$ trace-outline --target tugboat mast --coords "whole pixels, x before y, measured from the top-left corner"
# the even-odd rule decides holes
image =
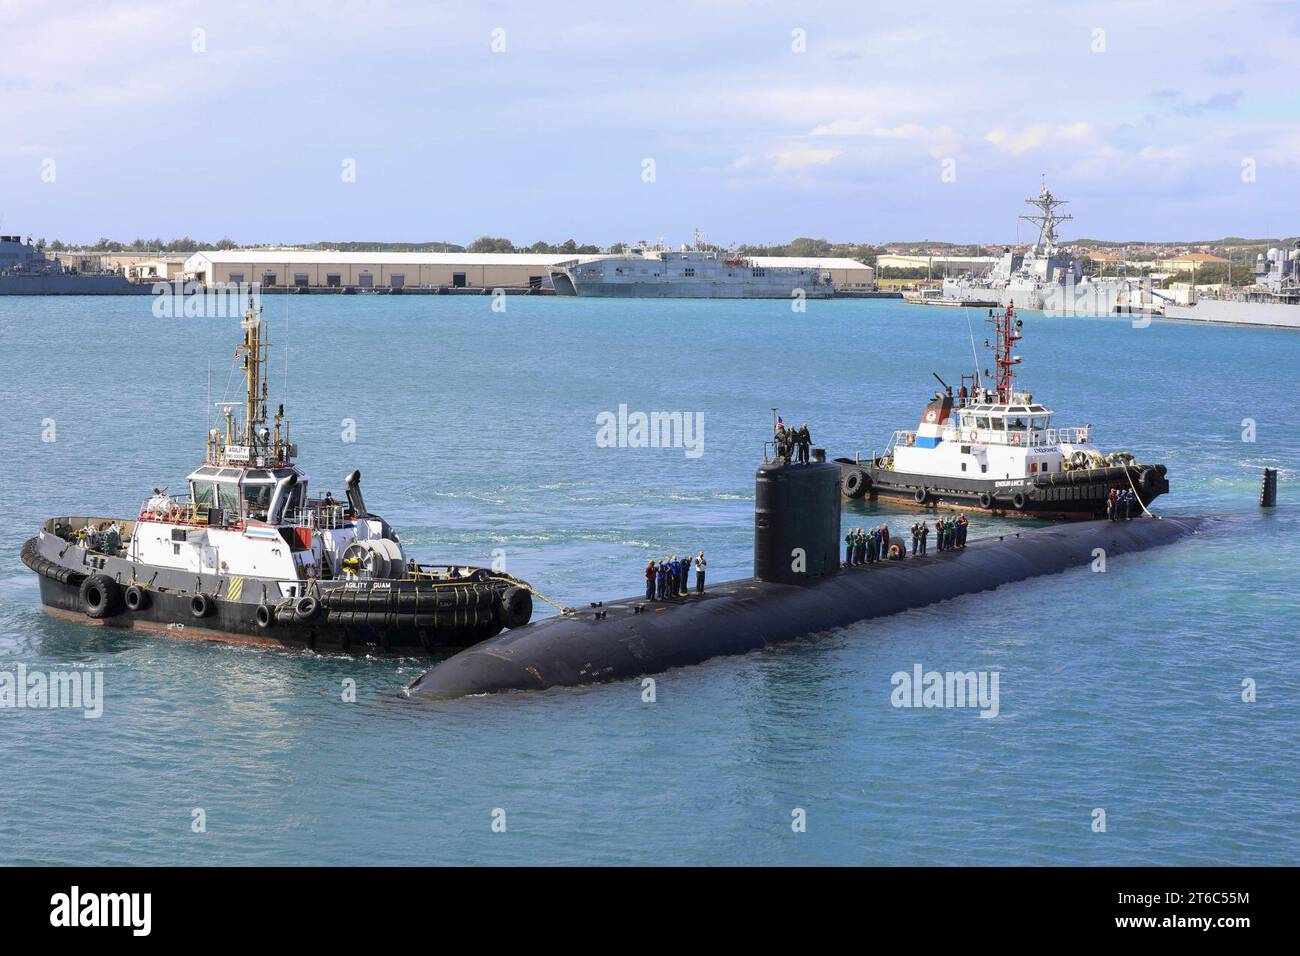
[[[245,331],[244,343],[242,347],[246,377],[246,432],[245,443],[248,447],[251,455],[256,456],[258,449],[257,425],[264,424],[266,420],[267,385],[262,378],[262,367],[266,360],[265,350],[269,347],[269,343],[262,343],[260,333],[260,310],[251,305],[241,325]]]
[[[1012,354],[1013,345],[1024,337],[1018,333],[1022,325],[1020,319],[1015,319],[1014,308],[1008,305],[1001,317],[990,309],[988,323],[994,326],[996,336],[995,361],[997,371],[995,382],[999,402],[1005,404],[1011,401],[1014,367],[1020,363],[1020,357]]]
[[[242,359],[245,376],[244,422],[238,423],[233,411],[238,403],[224,401],[216,403],[223,411],[226,425],[223,437],[214,429],[209,432],[208,464],[221,465],[267,467],[289,464],[296,453],[287,437],[283,405],[279,406],[275,415],[273,433],[264,428],[268,418],[268,385],[265,378],[270,343],[261,337],[261,308],[251,304],[240,324],[244,331],[244,340],[236,351],[236,359]]]

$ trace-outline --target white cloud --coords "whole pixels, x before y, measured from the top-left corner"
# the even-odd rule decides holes
[[[839,147],[816,147],[799,144],[793,144],[769,155],[778,170],[799,170],[829,164],[844,153],[844,149]]]
[[[1092,129],[1087,122],[1078,122],[1073,124],[1055,126],[1044,124],[1034,124],[1015,129],[1003,127],[998,127],[985,134],[984,139],[1002,151],[1017,154],[1052,143],[1085,141],[1092,135]]]

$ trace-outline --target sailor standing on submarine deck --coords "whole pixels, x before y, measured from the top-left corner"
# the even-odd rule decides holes
[[[656,595],[656,585],[657,569],[653,559],[649,559],[645,568],[646,592],[646,601],[654,600]]]
[[[704,591],[706,562],[703,550],[700,550],[694,561],[696,576],[696,593],[701,595]]]

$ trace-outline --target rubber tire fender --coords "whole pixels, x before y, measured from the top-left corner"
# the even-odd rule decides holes
[[[117,582],[103,574],[92,574],[83,581],[79,590],[80,605],[84,613],[92,619],[101,619],[115,613],[121,603],[121,589]]]
[[[1013,506],[1018,510],[1022,510],[1026,507],[1027,499],[1023,492],[1016,492],[1012,499]]]
[[[124,591],[124,603],[127,610],[134,612],[149,608],[150,598],[147,590],[143,587],[132,584]]]
[[[502,593],[499,608],[499,620],[504,627],[513,629],[527,624],[531,619],[533,608],[532,594],[526,589],[518,586],[512,585]]]
[[[296,621],[306,622],[310,621],[318,615],[321,606],[319,601],[313,595],[303,595],[296,600],[294,608],[294,617]]]
[[[988,492],[981,492],[978,499],[980,507],[986,510],[992,509],[994,497]]]
[[[194,618],[199,619],[206,617],[211,614],[214,608],[214,603],[211,597],[203,593],[197,593],[191,598],[190,605],[190,610],[191,614]]]
[[[267,629],[274,625],[276,618],[275,612],[273,608],[266,604],[259,604],[255,611],[255,622],[260,629]]]
[[[841,479],[841,491],[844,496],[850,499],[857,499],[863,497],[867,490],[866,476],[859,469],[847,473]]]
[[[914,493],[914,501],[919,505],[925,505],[931,495],[926,487],[923,486]]]

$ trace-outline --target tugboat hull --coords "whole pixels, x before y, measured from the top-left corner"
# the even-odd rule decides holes
[[[848,458],[835,459],[841,470],[840,485],[843,497],[890,501],[930,510],[980,511],[1000,516],[1083,520],[1106,516],[1110,489],[1134,488],[1145,506],[1170,489],[1164,465],[1141,465],[1086,469],[1018,480],[974,479],[905,473],[881,467],[878,462],[860,463]]]
[[[463,580],[434,582],[414,580],[305,582],[305,593],[289,598],[280,597],[280,582],[230,576],[188,575],[184,581],[175,573],[146,568],[122,569],[123,560],[103,557],[78,548],[67,549],[64,560],[44,554],[36,537],[23,546],[22,559],[39,577],[42,602],[47,612],[64,620],[164,633],[168,636],[342,652],[420,653],[438,648],[463,648],[498,634],[505,626],[519,626],[532,617],[531,594],[514,580],[479,569]]]

